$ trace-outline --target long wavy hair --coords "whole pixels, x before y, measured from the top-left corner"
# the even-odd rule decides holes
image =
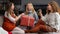
[[[27,8],[28,4],[31,4],[32,6],[31,5],[32,9],[32,13],[34,13],[35,9],[34,8],[32,3],[28,3],[27,2],[26,9],[25,13],[28,14],[28,6]]]
[[[60,9],[59,11],[60,8],[57,2],[53,1],[52,1],[47,4],[51,5],[53,12],[57,12],[60,13]]]

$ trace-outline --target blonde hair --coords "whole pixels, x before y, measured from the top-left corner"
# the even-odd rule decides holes
[[[35,10],[32,3],[27,3],[26,8],[26,12],[24,13],[28,14],[28,10],[27,5],[30,4],[32,5],[32,12],[33,14]]]
[[[60,8],[57,2],[53,1],[49,2],[49,3],[51,6],[53,10],[53,12],[59,12],[59,8]]]

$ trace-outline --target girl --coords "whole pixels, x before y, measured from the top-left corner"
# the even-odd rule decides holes
[[[36,24],[38,20],[38,16],[34,8],[32,3],[28,3],[26,6],[26,10],[25,14],[31,16],[35,18],[35,22],[34,23]]]
[[[6,11],[4,17],[4,22],[2,27],[4,28],[2,29],[6,29],[5,30],[10,32],[10,31],[14,34],[25,34],[24,30],[21,29],[15,26],[16,22],[17,22],[21,15],[17,16],[15,15],[13,9],[14,11],[14,4],[10,2],[6,4]]]
[[[32,3],[28,3],[26,6],[26,12],[25,10],[24,14],[35,18],[34,25],[36,24],[38,20],[38,16],[35,10],[34,9],[33,4]],[[23,28],[25,27],[21,26]],[[25,28],[26,29],[26,26]]]
[[[40,31],[49,32],[56,32],[60,31],[60,23],[59,25],[60,21],[59,11],[59,7],[58,4],[54,1],[53,1],[49,3],[48,2],[47,11],[47,12],[45,16],[44,17],[40,11],[41,20],[45,22],[45,24],[43,25],[40,24],[39,26],[33,28],[33,29],[25,31],[28,32],[36,32]]]

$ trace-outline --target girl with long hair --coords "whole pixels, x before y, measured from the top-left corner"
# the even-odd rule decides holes
[[[35,18],[35,24],[36,24],[38,20],[38,16],[34,8],[32,3],[28,3],[26,6],[26,9],[25,14],[31,16]]]
[[[22,14],[27,15],[34,18],[35,22],[34,20],[34,25],[33,28],[39,19],[38,20],[38,16],[34,8],[32,3],[27,3],[26,7],[26,11]],[[21,26],[22,28],[27,29],[29,27]],[[30,27],[29,29],[31,29]]]
[[[24,30],[23,30],[20,28],[16,27],[16,25],[15,25],[17,21],[18,21],[21,16],[22,15],[16,16],[15,14],[13,10],[14,10],[14,3],[10,2],[6,4],[6,11],[4,15],[4,22],[2,28],[3,26],[3,30],[4,29],[7,31],[12,32],[12,34],[17,34],[15,33],[20,34],[25,34]]]

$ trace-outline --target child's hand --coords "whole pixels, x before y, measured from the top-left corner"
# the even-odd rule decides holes
[[[42,10],[40,8],[39,13],[41,17],[42,15]]]

